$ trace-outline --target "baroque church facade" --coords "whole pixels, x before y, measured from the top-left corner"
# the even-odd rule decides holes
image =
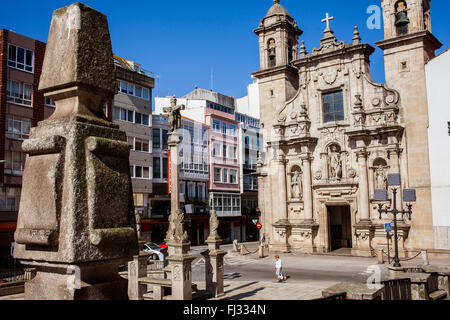
[[[384,51],[386,84],[375,83],[370,76],[370,57],[375,48],[362,42],[357,27],[354,28],[352,43],[337,40],[330,26],[331,17],[327,14],[326,25],[319,47],[308,53],[303,42],[299,45],[299,37],[303,34],[297,23],[279,1],[276,0],[255,31],[259,39],[260,53],[260,70],[252,74],[259,80],[261,125],[264,136],[265,158],[258,161],[259,201],[264,234],[272,250],[280,252],[326,253],[342,248],[350,248],[353,255],[371,256],[379,249],[387,246],[384,224],[392,221],[392,215],[379,216],[378,203],[374,199],[375,189],[388,189],[387,176],[393,172],[401,175],[401,189],[397,195],[398,208],[405,208],[401,190],[416,189],[418,202],[414,203],[412,219],[408,216],[400,217],[398,233],[400,255],[405,257],[422,248],[434,249],[427,125],[427,96],[425,78],[425,65],[442,45],[431,33],[430,0],[382,0],[385,39],[375,44]],[[390,206],[392,202],[388,201],[384,205]]]

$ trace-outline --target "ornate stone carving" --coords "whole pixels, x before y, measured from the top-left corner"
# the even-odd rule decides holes
[[[320,180],[324,177],[323,176],[322,171],[319,170],[315,172],[314,176],[315,180],[319,181]]]
[[[169,227],[166,238],[170,241],[179,242],[187,242],[188,240],[188,236],[186,231],[184,231],[184,215],[182,211],[178,210],[174,212],[169,216]]]
[[[387,178],[384,167],[380,165],[375,169],[375,173],[376,189],[387,189]]]
[[[302,175],[300,171],[301,170],[297,170],[292,173],[291,186],[291,190],[292,198],[295,199],[302,199],[303,195],[303,190]]]
[[[185,106],[181,105],[177,106],[177,99],[174,95],[171,99],[171,107],[165,108],[164,107],[163,112],[168,113],[169,117],[170,132],[174,132],[178,130],[181,126],[181,110],[185,110]]]
[[[321,72],[320,75],[323,79],[328,85],[331,85],[336,81],[338,74],[341,70],[340,68],[333,68],[326,72],[327,73]]]
[[[342,176],[342,161],[340,152],[337,146],[333,144],[329,147],[328,152],[328,158],[329,176],[330,180],[334,180],[338,181],[341,180]]]
[[[211,210],[210,215],[210,234],[208,238],[214,240],[219,239],[218,230],[219,225],[219,221],[215,210]]]
[[[352,168],[348,170],[348,177],[352,179],[353,179],[357,177],[357,171],[354,169]]]

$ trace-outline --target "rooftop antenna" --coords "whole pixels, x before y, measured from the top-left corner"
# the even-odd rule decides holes
[[[211,91],[213,91],[214,85],[214,68],[215,67],[211,66],[211,87],[210,85]]]

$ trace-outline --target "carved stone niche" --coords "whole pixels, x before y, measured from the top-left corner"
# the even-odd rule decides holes
[[[300,166],[296,165],[292,166],[289,173],[288,172],[289,192],[289,202],[298,202],[302,200],[303,198],[303,173]]]

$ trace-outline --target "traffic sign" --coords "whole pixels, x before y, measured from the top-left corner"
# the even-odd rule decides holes
[[[262,229],[262,224],[258,222],[256,226],[257,226],[258,229]]]
[[[257,225],[258,221],[257,219],[253,219],[252,221],[254,225]]]
[[[386,223],[385,226],[385,232],[388,233],[392,232],[392,224],[390,223]]]

